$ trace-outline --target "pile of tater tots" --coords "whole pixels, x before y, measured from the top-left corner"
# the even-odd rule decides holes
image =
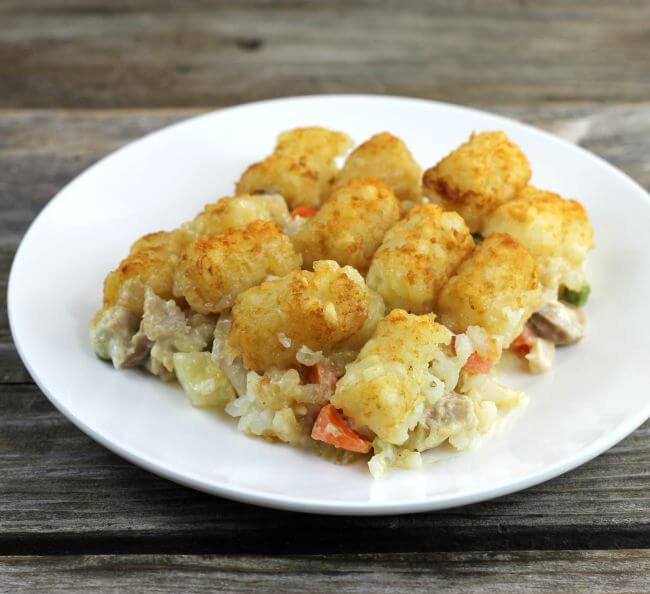
[[[478,446],[526,396],[499,383],[495,367],[505,353],[533,374],[550,369],[557,346],[579,342],[585,331],[584,305],[589,293],[584,266],[594,238],[585,210],[579,203],[530,185],[531,166],[520,148],[499,131],[477,133],[423,173],[403,140],[387,132],[379,133],[355,148],[347,134],[312,126],[282,132],[272,153],[243,172],[232,195],[209,204],[192,220],[171,231],[162,231],[141,237],[104,283],[103,306],[91,323],[91,340],[97,355],[119,368],[141,367],[167,381],[178,380],[194,406],[224,409],[246,434],[305,448],[337,463],[365,459],[373,476],[380,477],[393,468],[421,467],[423,451],[441,446],[462,450]]]

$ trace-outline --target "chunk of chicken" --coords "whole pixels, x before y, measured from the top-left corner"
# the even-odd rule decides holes
[[[529,322],[537,335],[557,345],[564,345],[573,344],[579,341],[584,335],[586,323],[586,318],[584,312],[577,308],[567,304],[558,302],[550,302],[534,313]]]

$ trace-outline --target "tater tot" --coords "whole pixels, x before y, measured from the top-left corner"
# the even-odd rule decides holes
[[[368,316],[370,294],[359,272],[348,266],[342,268],[334,261],[314,262],[314,271],[294,271],[280,279],[265,282],[242,293],[238,296],[232,309],[232,325],[228,338],[228,345],[233,352],[241,355],[245,369],[261,372],[274,368],[285,368],[296,364],[296,354],[303,345],[314,351],[329,351],[358,332],[363,326]]]
[[[272,221],[280,227],[285,226],[289,220],[289,214],[287,206],[283,198],[279,195],[267,195],[263,194],[255,195],[246,194],[237,196],[225,197],[214,203],[206,205],[203,211],[184,227],[198,235],[221,234],[234,227],[243,226],[256,220]]]
[[[505,348],[520,334],[526,321],[540,305],[542,290],[534,257],[511,236],[501,233],[493,233],[486,238],[441,289],[436,308],[440,321],[456,333],[465,332],[469,326],[480,326],[493,336],[500,337]]]
[[[119,304],[135,315],[143,315],[144,288],[149,286],[159,298],[167,300],[172,298],[174,275],[181,253],[186,243],[190,240],[187,234],[180,229],[169,232],[163,231],[146,235],[133,244],[128,255],[115,270],[109,273],[104,282],[104,308]]]
[[[251,166],[244,172],[237,185],[237,193],[280,193],[292,209],[299,207],[315,207],[325,200],[332,190],[338,171],[335,159],[346,152],[352,145],[351,139],[345,134],[317,127],[293,129],[280,135],[274,152],[264,160]]]
[[[372,261],[367,277],[368,286],[378,292],[383,298],[389,311],[395,307],[419,314],[432,311],[438,292],[450,276],[471,252],[474,245],[471,235],[463,220],[457,213],[445,211],[438,205],[421,205],[412,209],[405,218],[390,229],[386,234]]]
[[[542,282],[550,291],[557,292],[558,285],[564,285],[573,290],[580,290],[585,281],[584,265],[589,251],[593,248],[593,232],[586,213],[581,204],[573,200],[565,200],[556,194],[528,186],[515,199],[500,206],[488,217],[485,229],[486,233],[497,232],[504,232],[515,238],[537,258]]]
[[[353,179],[377,178],[382,181],[393,190],[399,200],[418,201],[422,195],[421,183],[422,171],[404,142],[397,137],[387,132],[383,132],[374,136],[359,146],[348,156],[337,181],[337,185],[343,185]]]
[[[217,313],[230,307],[239,293],[261,282],[269,275],[281,276],[300,266],[302,258],[295,251],[290,240],[274,223],[266,221],[255,221],[243,227],[233,228],[223,234],[202,236],[190,243],[185,249],[178,265],[174,281],[174,291],[175,295],[184,297],[192,309],[202,314]]]
[[[295,247],[302,254],[304,266],[310,266],[315,260],[332,259],[343,265],[351,265],[361,272],[365,273],[376,250],[379,246],[387,230],[399,220],[400,214],[399,204],[393,192],[380,180],[354,180],[335,191],[323,205],[317,214],[306,221],[293,237]]]
[[[465,220],[472,233],[482,231],[487,215],[501,204],[510,200],[529,183],[531,175],[530,166],[525,156],[517,146],[508,140],[503,131],[473,134],[469,140],[444,158],[433,167],[425,171],[423,178],[424,194],[447,209],[459,212]]]
[[[366,320],[361,328],[352,336],[336,346],[336,351],[359,351],[375,332],[377,325],[384,317],[386,312],[386,308],[382,297],[374,291],[369,289],[368,310],[368,314]]]
[[[452,335],[450,331],[435,321],[435,315],[413,315],[396,308],[379,323],[374,335],[362,349],[355,361],[347,366],[345,375],[339,380],[331,402],[353,420],[358,428],[367,427],[385,441],[399,445],[407,439],[409,430],[415,426],[422,416],[427,398],[432,393],[434,384],[440,384],[432,374],[429,366],[432,360],[439,358],[441,347],[450,344]]]

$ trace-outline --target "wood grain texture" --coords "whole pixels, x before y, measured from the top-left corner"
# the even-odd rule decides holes
[[[352,594],[370,592],[377,594],[419,593],[462,594],[469,592],[480,594],[516,593],[646,593],[650,585],[650,552],[646,550],[619,551],[541,551],[380,555],[337,555],[304,557],[271,557],[163,555],[38,557],[0,557],[0,587],[15,594],[32,593],[84,593],[98,590],[105,593],[138,592],[144,593],[191,592],[281,592],[285,594],[316,592],[323,594]]]
[[[533,488],[489,502],[444,512],[392,517],[329,517],[267,510],[208,496],[170,483],[121,460],[73,427],[32,385],[0,387],[0,554],[110,553],[291,553],[358,552],[360,546],[372,552],[549,548],[553,549],[642,547],[650,545],[650,423],[595,460],[566,475]]]
[[[645,0],[628,0],[622,4],[605,0],[583,1],[461,0],[409,1],[333,0],[326,2],[247,0],[242,2],[197,0],[183,2],[136,0],[126,2],[46,0],[4,0],[0,6],[0,107],[144,107],[194,105],[223,106],[267,97],[328,92],[362,92],[400,94],[466,103],[524,101],[530,104],[552,101],[645,101],[650,93],[650,4]]]
[[[538,125],[592,150],[650,189],[650,2],[643,0],[608,1],[450,0],[330,0],[321,3],[302,0],[113,0],[2,0],[0,4],[0,291],[4,296],[13,255],[29,223],[55,193],[90,164],[134,138],[210,108],[278,96],[339,92],[385,93],[429,98],[482,107]],[[273,511],[228,501],[183,488],[132,466],[87,437],[57,412],[32,382],[12,344],[4,301],[0,308],[0,592],[210,592],[357,593],[642,592],[650,592],[650,422],[599,458],[557,479],[501,499],[445,512],[378,518],[338,518]]]

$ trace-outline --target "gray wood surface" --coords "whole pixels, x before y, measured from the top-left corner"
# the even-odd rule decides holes
[[[12,257],[29,223],[55,193],[90,164],[134,138],[210,108],[278,96],[327,92],[357,92],[402,94],[478,106],[538,125],[594,151],[650,189],[650,1],[644,0],[605,1],[460,0],[456,1],[294,0],[186,0],[3,0],[0,4],[0,293],[5,294]],[[555,480],[500,499],[446,512],[379,518],[335,518],[266,510],[194,492],[140,470],[93,442],[56,411],[32,382],[13,347],[4,303],[0,309],[0,592],[251,592],[650,592],[650,422],[599,458]]]
[[[542,551],[381,555],[338,555],[303,557],[277,557],[158,555],[38,557],[0,557],[0,589],[14,594],[63,592],[84,594],[91,591],[159,593],[184,592],[281,592],[285,594],[323,593],[425,594],[508,593],[646,593],[650,584],[650,552],[646,550],[619,551]]]
[[[4,0],[0,5],[0,106],[79,107],[226,105],[268,97],[327,92],[371,92],[430,97],[462,103],[516,101],[535,103],[554,101],[647,101],[650,92],[649,59],[650,4],[645,0],[540,1],[504,0],[410,1],[334,0],[325,1],[267,0],[224,1],[194,0],[179,2],[148,0],[115,1]]]

